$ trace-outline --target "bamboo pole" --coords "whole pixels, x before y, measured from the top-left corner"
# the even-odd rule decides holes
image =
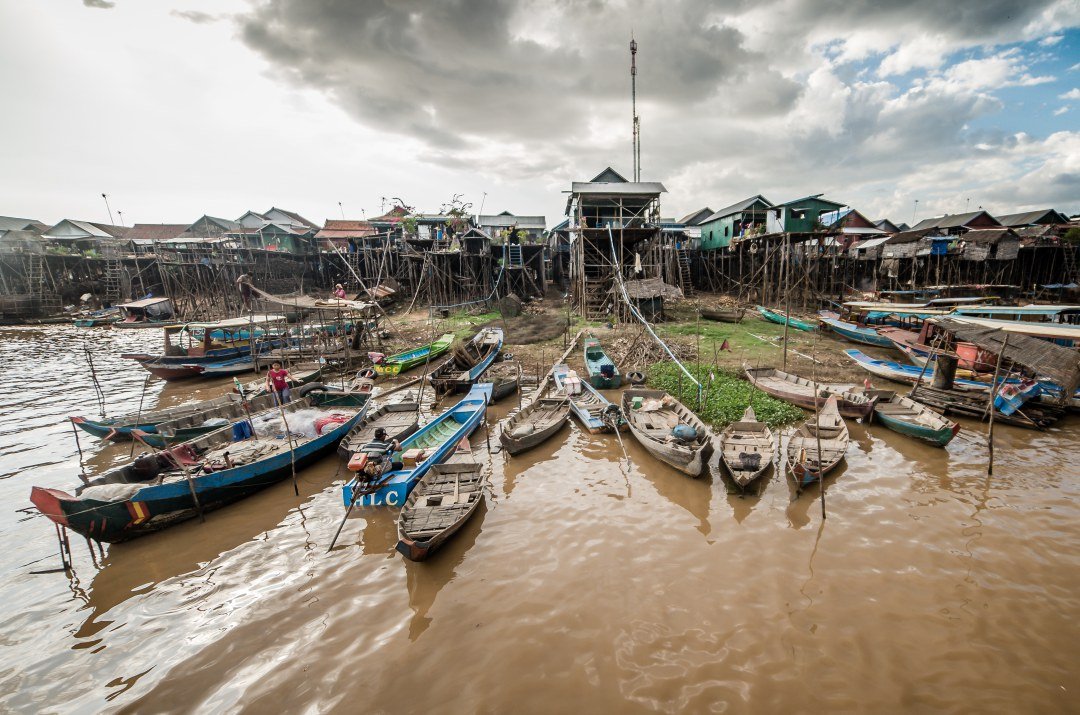
[[[992,477],[993,471],[994,449],[993,433],[994,429],[994,416],[996,411],[994,407],[994,402],[1000,391],[998,381],[1004,353],[1008,342],[1008,334],[1006,334],[997,357],[994,376],[991,387],[988,403],[989,414],[988,441],[988,462],[987,475]]]

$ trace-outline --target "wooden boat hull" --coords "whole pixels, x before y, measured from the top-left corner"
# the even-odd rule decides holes
[[[612,422],[617,422],[621,432],[629,429],[620,417],[604,420],[604,415],[609,411],[617,413],[618,408],[589,384],[587,380],[581,380],[581,393],[574,395],[568,395],[570,404],[570,411],[590,434],[597,434],[613,431]],[[569,374],[569,367],[564,364],[554,366],[552,374],[556,384],[561,391],[566,394],[566,380]]]
[[[768,321],[782,325],[787,324],[797,329],[805,331],[812,331],[816,329],[816,326],[808,322],[786,316],[781,313],[770,310],[762,306],[758,306],[757,311]]]
[[[239,400],[238,396],[224,396],[188,405],[182,405],[162,410],[148,411],[141,414],[136,413],[105,420],[93,420],[79,416],[73,416],[69,418],[78,428],[100,439],[115,441],[126,441],[132,439],[132,433],[137,430],[152,435],[156,433],[158,424],[215,409]],[[145,433],[141,438],[146,439]]]
[[[776,439],[769,427],[765,424],[758,421],[752,408],[748,407],[741,421],[729,425],[720,435],[720,461],[726,468],[738,486],[744,488],[762,476],[772,463],[776,447]]]
[[[111,502],[76,498],[60,490],[38,487],[32,487],[31,501],[48,518],[88,538],[107,543],[117,543],[158,531],[193,517],[198,513],[187,480],[181,480],[168,483],[143,487],[129,499]],[[249,464],[193,477],[192,481],[203,512],[216,509],[246,497],[292,475],[292,454],[286,449],[268,458]],[[297,471],[319,459],[333,448],[362,416],[366,405],[346,422],[316,438],[301,444],[295,449],[295,463]]]
[[[353,503],[354,489],[363,488],[367,493],[357,494],[355,501],[355,507],[385,506],[403,506],[412,489],[431,467],[442,462],[450,456],[461,441],[467,438],[483,421],[490,398],[490,385],[485,383],[476,386],[455,406],[437,416],[434,420],[402,442],[403,450],[424,443],[425,439],[435,437],[438,441],[432,448],[431,454],[414,468],[396,470],[380,477],[378,485],[369,490],[355,479],[349,481],[342,487],[343,501],[346,507]]]
[[[596,338],[589,337],[584,340],[583,356],[589,383],[595,389],[618,389],[622,384],[622,377],[614,361],[609,358]],[[602,374],[603,365],[610,365],[615,373],[609,377]]]
[[[630,431],[641,445],[657,459],[693,478],[700,477],[706,468],[713,449],[712,431],[686,407],[672,397],[673,407],[654,413],[642,413],[631,408],[634,398],[651,399],[661,399],[671,396],[662,391],[632,388],[623,392],[621,407]],[[697,436],[691,444],[681,444],[675,441],[659,439],[658,435],[663,428],[651,429],[653,414],[658,416],[665,415],[669,418],[675,418],[679,424],[686,424],[695,429]]]
[[[387,357],[384,362],[373,366],[377,374],[385,376],[394,376],[412,369],[422,364],[432,361],[446,353],[450,348],[454,339],[454,334],[445,334],[436,341],[426,346]]]
[[[850,436],[837,408],[837,401],[835,397],[830,397],[827,403],[818,413],[818,418],[823,425],[837,425],[829,437],[822,436],[820,442],[814,431],[814,419],[809,420],[799,427],[788,443],[787,450],[788,473],[800,489],[822,479],[843,461],[850,441]],[[821,448],[820,455],[818,449],[819,443]]]
[[[936,429],[921,425],[914,424],[910,421],[899,419],[894,416],[880,410],[875,412],[875,419],[892,431],[927,442],[936,446],[946,447],[960,430],[960,424],[952,423],[953,427],[944,427]]]
[[[503,331],[497,328],[486,328],[475,336],[472,341],[480,355],[480,359],[470,368],[463,370],[454,368],[455,357],[451,357],[429,375],[429,382],[438,395],[468,392],[485,372],[495,361],[502,347],[504,338]],[[492,335],[489,341],[484,341],[485,333]]]
[[[297,387],[318,381],[323,373],[323,366],[316,364],[293,366],[289,370],[296,382],[290,384],[293,389]],[[271,394],[266,385],[265,377],[253,380],[242,386],[245,396],[249,399]]]
[[[801,393],[792,389],[785,389],[783,385],[778,386],[764,382],[756,376],[773,372],[781,375],[780,371],[768,369],[759,369],[747,368],[745,372],[750,382],[765,393],[810,411],[824,407],[829,397],[835,395],[838,400],[839,411],[842,416],[853,419],[864,419],[873,412],[874,400],[839,390],[825,383],[818,383],[818,396]]]
[[[879,347],[893,347],[893,342],[889,338],[879,335],[873,328],[862,328],[856,325],[835,319],[827,318],[822,318],[821,322],[837,334],[853,342]]]
[[[510,456],[519,454],[540,444],[558,432],[569,419],[570,405],[568,398],[550,398],[537,400],[527,405],[516,415],[505,422],[500,431],[500,443]],[[549,418],[539,422],[533,431],[518,437],[513,434],[518,425],[534,423],[529,422],[530,416],[546,408],[549,412]]]
[[[139,364],[153,375],[167,381],[175,381],[195,378],[200,376],[201,372],[197,365],[185,365],[163,364],[155,362],[146,361]]]
[[[381,427],[386,430],[389,439],[401,442],[418,430],[419,405],[415,402],[400,402],[381,406],[365,415],[338,445],[338,455],[347,461],[355,451],[374,438],[374,430]]]
[[[734,323],[740,323],[745,314],[745,310],[734,310],[716,309],[700,308],[700,314],[703,319],[719,322]]]
[[[417,484],[402,509],[397,522],[399,540],[395,549],[411,561],[424,561],[458,532],[473,516],[484,502],[485,497],[483,479],[480,475],[481,464],[454,462],[434,466]],[[418,508],[416,504],[438,499],[443,501],[437,507],[422,506]],[[448,481],[452,474],[457,480],[456,501]],[[426,524],[432,528],[423,529]]]

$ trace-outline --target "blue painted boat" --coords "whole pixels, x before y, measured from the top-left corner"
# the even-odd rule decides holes
[[[124,441],[131,440],[133,431],[138,430],[144,433],[155,434],[159,424],[213,411],[226,405],[239,404],[240,398],[233,393],[212,399],[160,410],[132,413],[112,418],[105,418],[97,420],[81,416],[73,416],[69,418],[74,425],[97,438],[113,441]]]
[[[374,482],[362,481],[360,474],[342,486],[343,502],[347,508],[353,502],[355,490],[359,490],[355,498],[355,506],[403,506],[410,492],[431,467],[442,462],[450,456],[462,440],[467,438],[483,422],[491,395],[492,384],[482,383],[473,386],[467,395],[456,405],[437,416],[428,424],[401,442],[401,450],[394,455],[394,462],[400,461],[403,454],[410,450],[423,450],[423,457],[412,466],[377,475]]]
[[[797,329],[805,331],[812,331],[817,327],[811,323],[787,316],[781,312],[768,309],[762,306],[755,307],[761,315],[768,321],[782,325],[786,323]]]
[[[889,429],[901,434],[925,441],[936,446],[945,447],[960,430],[960,425],[950,420],[911,398],[888,391],[878,391],[878,398],[875,404],[874,418]]]
[[[454,350],[452,355],[429,375],[430,383],[438,395],[459,392],[467,392],[478,380],[496,359],[503,345],[504,334],[502,329],[489,327],[480,330],[474,338],[463,346]]]
[[[56,489],[33,487],[30,501],[51,520],[89,538],[103,542],[120,542],[157,531],[195,516],[200,512],[213,510],[250,495],[291,475],[294,467],[298,470],[329,453],[363,415],[369,405],[367,393],[315,393],[284,406],[292,438],[274,428],[273,420],[281,418],[278,408],[253,415],[257,436],[233,424],[166,451],[138,457],[126,465],[116,468],[78,488],[74,495]]]
[[[873,346],[891,348],[893,344],[892,340],[879,334],[874,328],[860,326],[834,318],[822,317],[820,322],[827,326],[834,332],[854,342]]]
[[[618,423],[620,431],[625,431],[627,427],[618,406],[613,404],[597,391],[586,380],[582,380],[565,364],[558,364],[553,367],[552,375],[558,390],[569,397],[571,411],[587,431],[594,434],[613,431],[613,425]]]
[[[621,376],[618,369],[614,362],[604,351],[598,339],[592,336],[587,336],[584,342],[584,361],[590,384],[597,389],[614,389],[621,386]]]

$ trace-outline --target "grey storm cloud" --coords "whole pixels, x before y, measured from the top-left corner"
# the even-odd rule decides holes
[[[84,6],[92,8],[105,9],[109,9],[115,7],[115,2],[108,0],[83,0]]]

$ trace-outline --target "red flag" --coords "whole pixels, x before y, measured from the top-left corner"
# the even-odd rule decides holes
[[[732,351],[732,348],[731,348],[727,339],[724,339],[723,343],[722,344],[719,349],[721,351],[727,350],[728,351]]]

